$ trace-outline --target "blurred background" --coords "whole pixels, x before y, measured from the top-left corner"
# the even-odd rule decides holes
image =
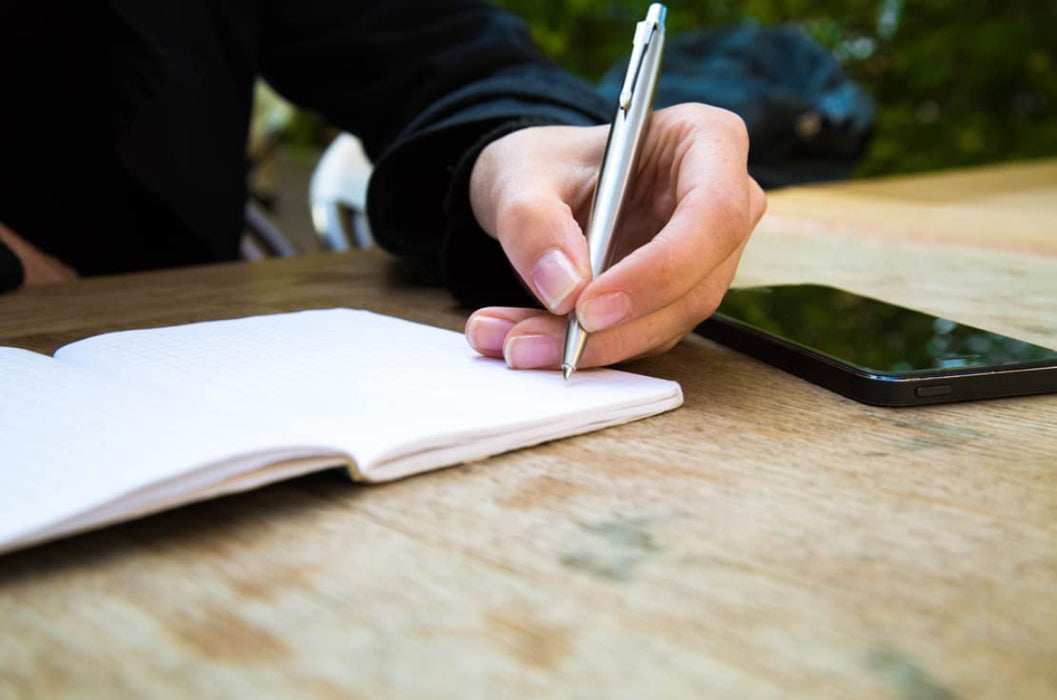
[[[668,45],[657,103],[688,97],[733,109],[747,119],[753,139],[755,175],[768,187],[822,180],[916,172],[1057,155],[1057,0],[916,0],[744,0],[668,2]],[[262,86],[251,148],[254,158],[253,188],[268,217],[303,250],[318,245],[309,216],[308,182],[320,156],[337,133],[313,115],[291,109]],[[614,91],[630,46],[631,29],[650,3],[644,0],[495,0],[497,4],[524,17],[541,49],[559,64],[605,91]]]

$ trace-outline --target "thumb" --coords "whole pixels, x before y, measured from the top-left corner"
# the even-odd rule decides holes
[[[495,233],[507,257],[526,284],[549,311],[555,314],[565,314],[573,309],[580,292],[590,280],[590,268],[585,237],[570,208],[562,199],[552,192],[537,194],[522,192],[514,199],[502,203],[496,208]]]

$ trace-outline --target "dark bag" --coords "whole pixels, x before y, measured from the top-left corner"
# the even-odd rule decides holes
[[[769,188],[807,182],[836,180],[848,177],[865,152],[875,119],[875,103],[857,84],[845,77],[840,65],[828,51],[814,42],[800,26],[788,24],[764,27],[748,21],[735,26],[672,36],[667,45],[655,102],[656,109],[691,100],[729,109],[744,118],[750,135],[749,171],[762,187]],[[604,96],[616,100],[626,67],[626,60],[610,69],[599,84]]]

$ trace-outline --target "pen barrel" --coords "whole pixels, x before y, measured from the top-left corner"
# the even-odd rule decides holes
[[[647,129],[659,72],[664,43],[664,22],[666,11],[662,4],[654,3],[649,9],[646,19],[637,25],[629,64],[619,98],[615,117],[609,131],[606,147],[596,186],[586,232],[592,276],[597,277],[615,261],[613,241],[629,186],[634,173]],[[576,368],[585,346],[588,334],[579,323],[574,310],[569,314],[562,363],[563,374],[567,379]]]
[[[608,137],[605,155],[596,186],[586,233],[593,277],[597,277],[615,262],[613,240],[641,150],[649,120],[658,77],[664,41],[664,24],[656,25],[646,47],[636,46],[631,58],[625,83],[630,85],[632,92],[628,100],[622,94]],[[641,60],[635,60],[641,53]]]
[[[563,365],[570,365],[575,368],[583,352],[586,342],[588,334],[580,325],[576,316],[575,310],[568,315],[566,332],[563,350]]]

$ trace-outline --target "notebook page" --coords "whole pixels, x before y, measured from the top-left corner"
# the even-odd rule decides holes
[[[174,404],[172,399],[159,392],[151,392],[39,354],[12,348],[0,348],[0,485],[0,552],[8,548],[13,540],[106,503],[141,488],[236,455],[258,455],[268,448],[285,444],[285,437],[262,432],[259,427],[232,422],[205,408]]]
[[[331,445],[351,454],[364,473],[380,463],[415,456],[415,472],[495,453],[611,422],[621,422],[679,405],[682,395],[676,383],[610,370],[591,370],[578,373],[567,383],[554,371],[511,371],[500,361],[476,356],[460,334],[364,311],[332,308],[102,335],[72,344],[55,353],[62,361],[118,372],[132,383],[163,385],[174,391],[191,391],[197,399],[265,424],[286,425],[304,442]],[[447,450],[443,459],[421,459],[421,455],[435,449]],[[488,449],[465,449],[472,444],[486,445]],[[518,435],[528,428],[532,441]],[[395,477],[412,472],[397,470]]]

